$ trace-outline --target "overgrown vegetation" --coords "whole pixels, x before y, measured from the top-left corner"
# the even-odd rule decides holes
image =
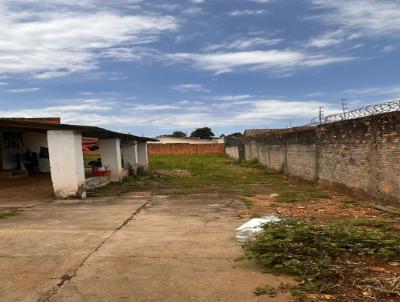
[[[89,192],[89,196],[99,196],[120,195],[130,191],[148,189],[149,187],[155,190],[168,190],[168,194],[181,195],[189,194],[198,191],[203,191],[234,192],[240,195],[253,195],[252,185],[257,185],[262,186],[271,193],[275,193],[280,194],[276,201],[289,202],[312,200],[330,197],[327,192],[316,187],[305,183],[290,184],[279,174],[265,169],[256,161],[236,161],[223,155],[150,155],[150,171],[147,175],[143,175],[135,177],[129,177],[119,184],[112,184]],[[156,171],[185,171],[189,172],[190,176],[179,176],[179,173],[159,173]]]
[[[17,215],[17,212],[15,211],[10,211],[8,212],[0,212],[0,219],[13,216]]]
[[[287,202],[292,201],[316,199],[330,197],[327,192],[311,185],[303,183],[289,185],[280,174],[265,169],[256,161],[236,161],[222,155],[159,155],[150,157],[150,165],[151,171],[164,170],[172,170],[176,169],[189,171],[192,177],[155,176],[155,180],[159,182],[162,187],[175,188],[180,191],[193,192],[193,190],[206,189],[210,190],[214,189],[226,191],[233,190],[241,193],[247,195],[253,194],[251,187],[253,185],[262,185],[269,189],[271,193],[275,193],[279,194],[278,201]]]
[[[335,297],[339,297],[339,301],[368,301],[393,297],[400,299],[400,274],[379,268],[379,275],[371,275],[370,267],[377,263],[400,260],[400,229],[388,226],[384,221],[360,219],[347,220],[328,225],[318,225],[303,219],[285,218],[281,221],[265,224],[262,232],[255,241],[248,243],[245,247],[245,257],[249,259],[256,259],[267,272],[296,276],[299,282],[298,287],[290,289],[292,293],[301,299],[307,294],[313,294],[324,295],[331,294]]]

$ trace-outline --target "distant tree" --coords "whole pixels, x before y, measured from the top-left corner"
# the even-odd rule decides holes
[[[210,139],[214,137],[215,136],[211,129],[208,127],[202,127],[204,128],[199,128],[194,131],[191,133],[191,137],[197,137],[203,139]]]
[[[242,137],[242,133],[238,132],[234,132],[236,133],[229,134],[228,137],[234,137],[238,138]]]
[[[181,131],[175,131],[169,136],[177,138],[182,138],[186,137],[186,133]]]

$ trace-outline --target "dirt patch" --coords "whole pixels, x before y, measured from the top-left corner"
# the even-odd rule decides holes
[[[191,177],[192,175],[191,171],[178,169],[169,170],[164,169],[160,170],[156,170],[152,173],[159,176],[179,177]]]
[[[253,206],[254,207],[269,207],[271,204],[272,200],[271,200],[273,196],[264,194],[258,194],[253,196],[247,197],[249,196],[243,197],[247,202],[248,200],[249,204]]]
[[[368,217],[375,218],[384,215],[383,211],[376,209],[375,205],[370,204],[365,201],[359,201],[351,199],[347,196],[337,194],[328,199],[322,199],[307,201],[301,201],[289,203],[283,202],[279,202],[279,194],[256,194],[252,196],[245,196],[241,197],[242,202],[246,205],[249,216],[254,217],[259,217],[268,214],[277,214],[283,217],[311,218],[323,222],[333,220],[339,218],[347,218]]]
[[[371,217],[376,217],[383,213],[369,206],[362,206],[358,201],[351,201],[341,200],[341,198],[334,198],[336,199],[323,200],[297,203],[279,204],[275,204],[277,213],[282,216],[297,217],[303,217],[314,218],[320,220],[328,220],[339,217],[344,218]]]

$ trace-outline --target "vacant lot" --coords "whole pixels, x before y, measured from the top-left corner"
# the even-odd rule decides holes
[[[281,288],[271,288],[270,284],[257,288],[256,293],[275,296],[283,292],[291,292],[298,300],[331,301],[400,301],[400,250],[399,215],[395,213],[387,213],[377,210],[372,203],[321,189],[308,183],[288,179],[284,176],[264,169],[256,162],[238,162],[222,156],[152,156],[152,175],[128,180],[121,186],[110,186],[94,194],[118,194],[139,187],[152,187],[153,191],[183,199],[190,198],[196,194],[213,193],[219,198],[242,202],[246,207],[245,216],[250,217],[258,217],[268,214],[278,214],[284,221],[267,227],[264,235],[245,249],[245,258],[254,259],[267,271],[276,274],[294,276],[300,283],[296,286],[281,283]]]
[[[396,233],[397,215],[380,212],[362,201],[325,191],[306,183],[294,182],[281,175],[265,171],[254,162],[240,163],[223,156],[159,156],[151,158],[151,170],[149,174],[127,179],[121,184],[116,184],[91,192],[89,200],[56,201],[17,210],[12,213],[0,215],[0,301],[219,301],[291,301],[294,293],[296,299],[320,301],[397,301],[399,264],[393,255],[399,241]],[[251,218],[274,213],[293,220],[271,226],[259,240],[245,249],[245,255],[256,261],[240,260],[244,250],[234,239],[234,229]],[[325,268],[331,273],[332,266],[320,266],[324,262],[314,250],[326,251],[330,244],[332,253],[318,253],[330,256],[328,264],[347,271],[342,275],[323,274]],[[334,253],[351,262],[351,268],[359,273],[355,276],[345,262],[335,262]],[[343,228],[334,228],[337,222],[342,225],[348,224],[353,231],[343,237]],[[315,238],[326,238],[325,234],[329,234],[329,241],[315,247]],[[310,279],[308,272],[317,272],[320,283]],[[312,252],[303,250],[304,246],[312,247]],[[275,256],[273,263],[265,260],[272,258],[271,253]],[[312,266],[317,271],[308,270],[308,264]],[[350,244],[349,240],[357,244],[357,249]],[[337,282],[337,287],[330,286],[332,281]],[[359,241],[365,234],[368,240]],[[320,227],[333,226],[328,230]],[[300,256],[296,251],[306,252]],[[298,284],[295,279],[304,281]]]

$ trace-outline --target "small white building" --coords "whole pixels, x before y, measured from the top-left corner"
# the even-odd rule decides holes
[[[106,182],[117,182],[130,173],[137,173],[139,168],[148,169],[148,159],[147,142],[154,141],[153,139],[110,131],[102,128],[76,125],[60,124],[32,121],[28,119],[0,119],[0,178],[8,178],[29,177],[29,174],[46,173],[50,174],[55,196],[59,198],[76,197],[86,198],[86,188],[102,184]],[[103,167],[108,173],[100,179],[95,179],[85,173],[84,161],[82,149],[82,137],[99,138],[100,156]]]

